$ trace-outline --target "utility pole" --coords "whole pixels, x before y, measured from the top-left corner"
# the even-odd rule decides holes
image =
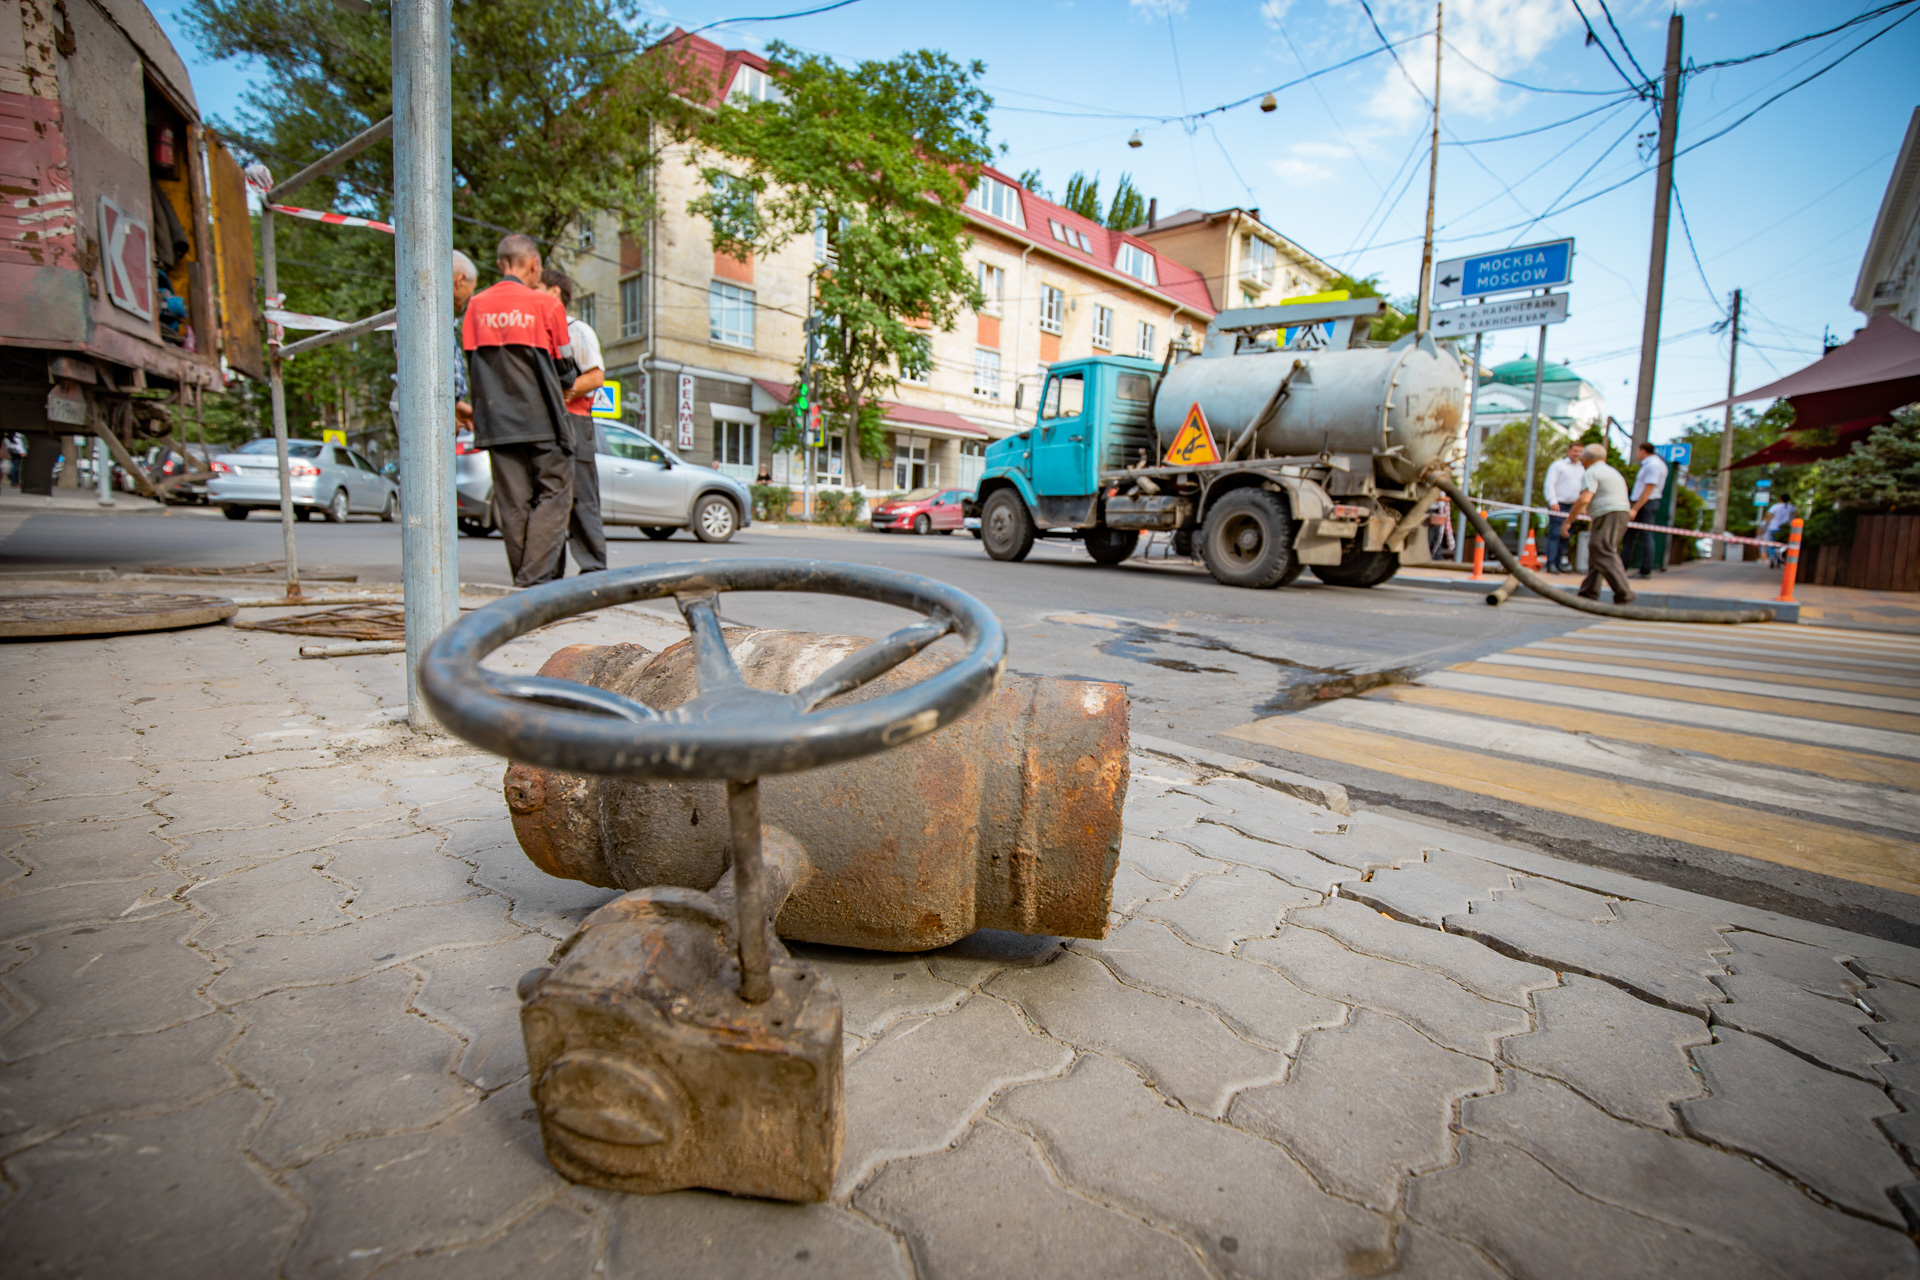
[[[396,352],[398,369],[404,607],[409,722],[416,731],[432,727],[431,716],[419,695],[417,671],[426,649],[459,616],[453,447],[451,80],[451,0],[399,0],[392,10],[396,258]]]
[[[1633,426],[1633,445],[1649,441],[1665,273],[1672,186],[1672,172],[1678,125],[1683,18],[1677,11],[1670,17],[1659,130],[1659,158],[1642,343]]]
[[[1719,453],[1712,532],[1717,535],[1726,533],[1731,497],[1731,466],[1734,436],[1732,399],[1736,393],[1738,345],[1743,291],[1736,289],[1733,293],[1729,325],[1730,349],[1727,395]],[[1732,544],[1721,543],[1722,559],[1726,558]]]
[[[1421,333],[1428,332],[1431,306],[1431,285],[1438,158],[1439,154],[1442,35],[1444,3],[1436,3],[1435,81],[1434,85],[1428,197],[1426,211],[1422,261],[1418,292],[1416,329]]]
[[[814,272],[810,271],[807,279],[808,291],[808,312],[803,331],[803,373],[797,403],[802,448],[800,454],[805,468],[803,482],[803,517],[811,522],[814,515],[813,492],[815,473],[814,437],[812,423],[814,393],[812,384],[816,321],[814,305]]]

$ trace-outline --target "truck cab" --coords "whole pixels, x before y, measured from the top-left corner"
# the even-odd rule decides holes
[[[976,500],[984,522],[987,506],[996,491],[1011,490],[1020,497],[1041,536],[1081,536],[1098,525],[1097,503],[1100,473],[1134,465],[1158,455],[1150,414],[1160,369],[1153,361],[1131,357],[1101,356],[1052,364],[1043,383],[1034,424],[1029,430],[989,445]]]

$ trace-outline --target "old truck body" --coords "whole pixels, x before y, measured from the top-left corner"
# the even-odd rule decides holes
[[[1353,345],[1381,304],[1374,299],[1221,312],[1210,325],[1203,352],[1158,366],[1147,360],[1102,356],[1053,364],[1047,371],[1034,428],[990,446],[974,501],[987,551],[998,560],[1022,560],[1036,537],[1077,538],[1099,563],[1117,564],[1133,553],[1143,532],[1169,533],[1176,551],[1198,554],[1223,584],[1253,587],[1283,586],[1306,568],[1328,583],[1368,587],[1387,580],[1401,564],[1427,560],[1424,520],[1438,492],[1420,478],[1430,463],[1447,455],[1460,436],[1467,374],[1452,352],[1413,335],[1387,346]],[[1165,455],[1198,405],[1221,460],[1183,466]]]
[[[203,126],[185,66],[151,14],[139,0],[7,0],[0,4],[0,432],[29,432],[28,482],[55,435],[96,434],[108,440],[117,462],[138,477],[129,450],[139,439],[168,435],[178,410],[224,388],[232,375],[264,376],[245,180],[237,163]]]

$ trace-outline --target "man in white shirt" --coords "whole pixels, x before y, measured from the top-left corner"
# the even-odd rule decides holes
[[[1664,492],[1668,476],[1668,465],[1657,453],[1654,445],[1644,442],[1637,447],[1640,459],[1630,497],[1630,521],[1650,520],[1658,511],[1658,504]],[[1632,540],[1626,559],[1628,563],[1637,564],[1639,578],[1648,578],[1652,576],[1655,541],[1654,535],[1642,530],[1629,530]],[[1650,506],[1654,509],[1645,518],[1641,512]]]
[[[1582,445],[1576,441],[1569,444],[1566,457],[1555,461],[1547,470],[1544,485],[1546,502],[1550,513],[1546,538],[1547,545],[1546,566],[1549,571],[1563,573],[1572,571],[1571,558],[1568,553],[1572,540],[1567,511],[1578,498],[1581,491],[1584,469],[1581,464]]]
[[[1581,456],[1584,472],[1581,493],[1569,512],[1569,522],[1586,513],[1593,519],[1589,543],[1589,570],[1578,592],[1584,597],[1597,600],[1602,577],[1612,589],[1614,604],[1627,604],[1635,599],[1617,549],[1628,521],[1630,505],[1625,478],[1606,462],[1607,448],[1598,443],[1584,446]]]
[[[1784,541],[1795,513],[1792,503],[1782,493],[1765,512],[1762,537],[1770,541]],[[1769,547],[1767,551],[1768,562],[1773,567],[1778,568],[1784,565],[1784,554],[1779,548]]]
[[[563,361],[570,358],[578,374],[565,390],[568,419],[572,428],[574,479],[572,508],[569,523],[569,546],[580,574],[601,571],[607,567],[596,458],[596,426],[591,414],[592,394],[605,383],[604,361],[595,330],[576,317],[568,316],[569,347],[562,354]],[[565,274],[549,267],[542,272],[542,287],[570,309],[574,282]]]

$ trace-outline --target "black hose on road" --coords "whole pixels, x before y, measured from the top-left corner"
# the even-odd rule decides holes
[[[1440,472],[1430,477],[1455,505],[1466,514],[1486,546],[1514,578],[1540,596],[1562,606],[1606,617],[1640,621],[1715,624],[1761,623],[1775,621],[1776,611],[1766,607],[1725,610],[1669,609],[1627,604],[1606,603],[1588,599],[1549,584],[1537,574],[1521,566],[1513,554],[1497,536],[1487,520],[1451,477]]]

